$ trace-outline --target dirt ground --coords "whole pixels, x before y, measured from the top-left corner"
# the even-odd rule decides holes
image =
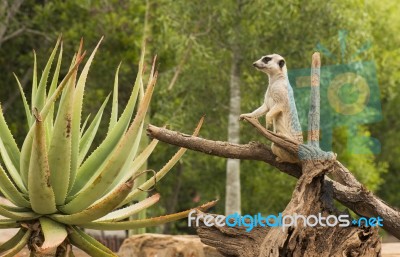
[[[382,246],[382,256],[385,257],[400,257],[400,243],[383,243]]]
[[[385,243],[383,244],[382,245],[382,257],[400,257],[400,243]],[[90,256],[83,252],[78,249],[74,250],[74,255],[77,257],[86,257]],[[26,250],[24,250],[20,252],[16,257],[25,257],[29,256],[29,252]]]
[[[394,239],[393,242],[383,243],[382,246],[382,256],[385,257],[400,257],[400,243],[399,241]],[[16,230],[12,229],[8,230],[4,230],[0,232],[0,242],[3,242],[12,237],[16,232]],[[85,253],[79,250],[80,249],[75,249],[74,252],[76,257],[85,257],[90,256]],[[21,251],[16,257],[25,257],[29,256],[29,253],[26,248],[25,250]]]

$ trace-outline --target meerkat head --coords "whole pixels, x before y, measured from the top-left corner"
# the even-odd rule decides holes
[[[286,63],[283,57],[277,54],[270,54],[272,55],[267,55],[260,58],[260,59],[253,63],[253,66],[259,70],[269,75],[284,74],[287,72],[286,65]]]

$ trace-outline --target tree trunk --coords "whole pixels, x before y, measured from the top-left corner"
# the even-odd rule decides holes
[[[348,227],[326,227],[321,226],[313,227],[304,227],[301,222],[295,227],[291,226],[284,229],[280,227],[255,227],[250,233],[243,227],[206,227],[201,221],[197,231],[203,243],[217,248],[224,256],[251,257],[306,256],[319,256],[323,257],[338,256],[360,256],[367,257],[380,256],[381,244],[377,228],[352,226]],[[324,183],[324,173],[333,168],[333,161],[307,161],[303,163],[304,174],[298,181],[290,202],[283,212],[282,216],[295,214],[302,215],[321,215],[325,218],[330,215],[340,215],[339,211],[333,206],[333,189],[331,183]]]
[[[240,126],[239,122],[241,98],[240,97],[240,53],[238,48],[233,48],[232,63],[230,75],[230,104],[229,113],[228,136],[228,142],[235,143],[240,143]],[[241,212],[240,173],[240,159],[228,159],[226,169],[226,189],[225,214],[227,215]]]

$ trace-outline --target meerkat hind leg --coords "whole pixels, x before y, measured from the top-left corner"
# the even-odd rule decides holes
[[[273,131],[275,134],[277,130],[276,129],[276,118],[273,118]]]
[[[272,152],[277,156],[276,159],[276,161],[280,163],[284,162],[293,163],[299,163],[299,161],[298,157],[297,157],[283,149],[277,146],[273,143],[272,142],[271,148]]]

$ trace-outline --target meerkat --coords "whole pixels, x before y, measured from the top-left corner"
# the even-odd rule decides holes
[[[273,54],[264,56],[252,64],[255,68],[267,74],[269,79],[269,84],[266,91],[263,104],[257,109],[251,113],[241,114],[239,118],[247,117],[258,118],[266,114],[266,123],[267,130],[272,124],[273,132],[283,135],[299,143],[303,143],[303,137],[294,100],[293,92],[288,80],[286,63],[283,57],[277,54]],[[272,144],[271,148],[273,153],[278,157],[275,159],[279,162],[299,163],[299,157],[295,156],[280,148]]]

